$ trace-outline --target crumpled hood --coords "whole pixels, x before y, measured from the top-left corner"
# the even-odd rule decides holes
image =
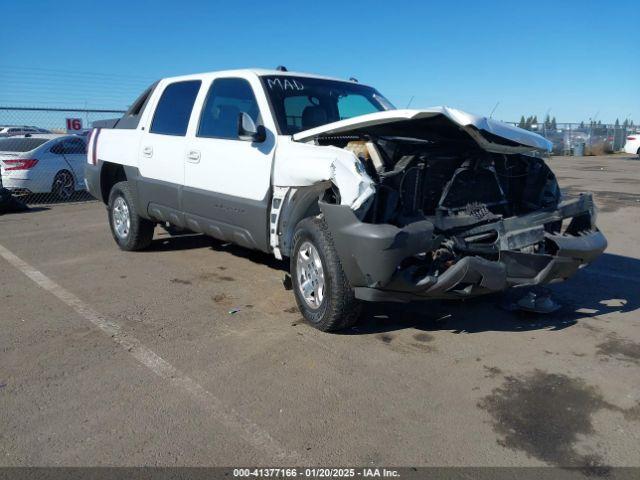
[[[391,126],[395,123],[404,124],[408,121],[432,118],[441,115],[450,121],[452,125],[463,130],[484,149],[490,152],[503,153],[550,152],[552,148],[552,143],[540,135],[505,123],[444,106],[425,109],[402,109],[377,112],[331,123],[299,132],[292,136],[295,141],[307,141],[319,136],[356,133],[366,131],[366,127]],[[398,136],[404,136],[400,127],[394,134]]]

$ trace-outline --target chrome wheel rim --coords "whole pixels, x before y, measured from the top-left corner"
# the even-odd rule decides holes
[[[65,200],[70,198],[74,192],[74,181],[72,175],[67,172],[61,172],[56,176],[53,189],[57,196],[61,199]]]
[[[296,275],[299,291],[307,306],[313,309],[318,309],[323,302],[325,285],[324,274],[322,264],[319,253],[312,243],[305,241],[301,246],[298,251],[296,262]]]
[[[130,216],[129,209],[125,201],[122,197],[118,197],[115,201],[112,211],[113,225],[117,236],[122,239],[126,239],[130,230]]]

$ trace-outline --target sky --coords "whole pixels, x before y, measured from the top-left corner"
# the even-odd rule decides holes
[[[376,88],[400,108],[446,105],[480,114],[506,121],[518,121],[521,115],[555,116],[558,122],[633,120],[640,123],[640,9],[636,0],[596,1],[407,1],[365,2],[341,0],[298,1],[167,1],[25,1],[1,0],[0,59],[0,105],[126,108],[147,85],[165,76],[247,67],[273,68],[281,64],[292,70],[345,78],[353,77]]]

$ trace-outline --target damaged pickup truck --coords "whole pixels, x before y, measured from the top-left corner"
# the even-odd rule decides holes
[[[151,245],[155,224],[168,224],[289,259],[293,291],[302,315],[314,326],[324,331],[343,329],[357,322],[361,301],[400,301],[464,298],[518,287],[564,281],[603,252],[607,242],[596,226],[596,209],[590,194],[563,201],[555,176],[540,155],[551,150],[551,143],[535,133],[445,107],[416,110],[397,110],[376,89],[350,81],[287,72],[283,70],[242,70],[209,73],[164,79],[151,86],[111,128],[94,128],[89,141],[86,180],[88,191],[108,205],[108,217],[114,239],[123,250],[141,250]]]

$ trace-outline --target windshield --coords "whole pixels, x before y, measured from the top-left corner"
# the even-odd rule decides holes
[[[281,134],[289,135],[322,125],[362,115],[396,108],[392,104],[373,88],[350,82],[345,82],[313,78],[289,76],[263,76],[262,80],[271,104],[279,130]]]
[[[43,144],[50,140],[49,139],[35,138],[13,138],[9,137],[11,138],[0,139],[0,152],[27,152],[33,150]]]

